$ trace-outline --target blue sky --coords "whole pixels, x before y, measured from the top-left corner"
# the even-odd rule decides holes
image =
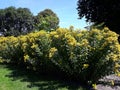
[[[60,20],[60,27],[68,28],[71,24],[72,25],[76,28],[78,28],[83,29],[86,25],[87,27],[87,22],[86,24],[85,19],[78,19],[78,16],[76,8],[77,8],[77,1],[79,0],[0,0],[1,1],[0,5],[0,9],[3,9],[10,6],[15,6],[16,8],[21,7],[25,8],[29,8],[34,15],[38,15],[36,14],[39,13],[39,12],[44,10],[45,9],[49,8],[50,9],[54,12],[56,13]]]

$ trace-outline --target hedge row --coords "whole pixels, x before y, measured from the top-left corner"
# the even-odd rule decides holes
[[[69,77],[70,78],[74,79],[79,80],[86,83],[94,83],[104,76],[114,73],[119,74],[118,67],[119,69],[120,57],[120,46],[117,40],[118,35],[107,28],[105,28],[101,30],[94,29],[90,31],[84,31],[86,30],[80,31],[71,31],[67,29],[60,28],[55,31],[51,32],[40,31],[35,33],[31,33],[27,35],[16,37],[10,36],[12,37],[0,37],[0,55],[1,59],[3,59],[7,62],[9,62],[17,64],[21,63],[25,65],[26,65],[27,68],[33,69],[41,72],[56,73],[56,72],[63,73]]]

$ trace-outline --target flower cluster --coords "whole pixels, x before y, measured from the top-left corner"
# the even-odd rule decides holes
[[[50,49],[49,53],[49,57],[50,59],[53,55],[54,57],[55,52],[57,52],[57,49],[54,47]]]

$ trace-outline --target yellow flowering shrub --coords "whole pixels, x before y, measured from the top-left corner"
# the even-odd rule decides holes
[[[22,35],[17,37],[9,36],[11,37],[0,37],[0,59],[3,60],[9,61],[13,63],[21,63],[28,66],[26,66],[26,67],[33,70],[37,70],[51,73],[53,71],[55,74],[55,70],[57,72],[63,73],[69,76],[69,78],[75,79],[77,80],[81,80],[81,82],[90,83],[88,82],[95,83],[101,78],[106,75],[113,73],[120,75],[119,71],[120,65],[120,45],[117,40],[118,36],[117,34],[111,31],[107,28],[102,29],[104,30],[99,30],[95,29],[88,31],[87,30],[79,31],[69,30],[65,28],[59,28],[55,31],[50,32],[42,31],[44,30],[38,32],[32,33],[26,35]],[[96,86],[94,83],[94,88],[96,88]]]
[[[12,36],[8,36],[10,37],[0,37],[1,38],[0,43],[0,55],[3,59],[7,60],[8,63],[8,61],[15,62],[19,62],[19,57],[22,56],[21,50],[20,47],[21,47],[19,43],[19,39]]]
[[[23,40],[21,37],[20,41],[22,42],[21,44],[24,55],[24,62],[28,64],[27,65],[33,66],[30,68],[34,68],[33,67],[37,69],[35,70],[39,69],[45,64],[49,62],[48,60],[49,56],[49,51],[51,43],[51,40],[49,38],[49,34],[46,32],[42,30],[42,31],[37,32],[35,33],[31,33],[25,36],[22,36],[26,39]],[[26,57],[29,56],[29,58]]]
[[[23,62],[28,63],[32,63],[32,64],[36,62],[36,61],[40,59],[43,60],[44,60],[44,58],[42,59],[43,56],[47,57],[48,56],[48,52],[50,47],[50,42],[52,41],[50,41],[48,33],[44,31],[39,31],[41,32],[31,33],[27,35],[23,35],[16,37],[11,36],[9,37],[0,37],[0,56],[5,59],[8,60],[8,58],[11,62],[18,63],[22,63],[20,62],[25,63]],[[26,57],[29,56],[29,58]]]
[[[116,71],[117,70],[119,71],[117,67],[115,70],[115,63],[118,63],[120,59],[120,46],[117,40],[118,36],[117,34],[111,31],[107,28],[104,28],[104,29],[100,31],[101,30],[94,29],[90,31],[85,30],[83,31],[69,31],[65,29],[58,29],[53,35],[53,32],[49,33],[51,34],[50,37],[52,41],[51,46],[56,48],[57,50],[57,52],[56,53],[51,55],[51,61],[57,66],[65,73],[70,77],[75,79],[75,78],[87,83],[90,82],[94,83],[98,81],[98,79],[102,78],[103,76],[108,75]],[[56,37],[57,35],[57,39]],[[65,31],[62,31],[63,30]]]

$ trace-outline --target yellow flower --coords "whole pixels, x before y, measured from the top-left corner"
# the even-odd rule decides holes
[[[17,43],[14,45],[15,47],[19,46],[19,43]]]
[[[89,67],[89,64],[83,64],[83,68],[85,69]]]
[[[57,34],[57,32],[56,31],[52,31],[51,33],[50,31],[50,36],[53,36]]]
[[[59,38],[59,35],[54,35],[55,38]]]
[[[34,43],[33,44],[31,47],[33,49],[38,47],[38,45]]]
[[[116,75],[120,77],[120,72],[116,74]]]
[[[90,31],[90,35],[98,35],[100,32],[101,31],[97,29],[93,29]]]
[[[115,62],[119,60],[119,54],[113,52],[107,55],[109,56],[106,56],[110,58],[109,59],[114,61]]]
[[[98,35],[96,36],[97,40],[100,40],[104,37],[102,35]]]
[[[114,80],[111,80],[111,85],[114,86]]]
[[[73,36],[69,35],[65,35],[66,40],[67,38],[67,43],[70,45],[75,46],[77,42]]]
[[[49,53],[49,58],[50,58],[54,55],[52,53]]]
[[[27,44],[27,43],[23,43],[22,46],[23,51],[25,48],[26,50]]]
[[[118,51],[119,53],[120,51],[120,44],[119,43],[116,43],[115,47],[114,45],[114,49]]]
[[[49,54],[49,58],[53,57],[54,53],[58,50],[54,47],[50,49]]]
[[[97,85],[96,84],[92,84],[93,89],[97,90]]]
[[[85,34],[80,33],[76,35],[79,37],[81,37]]]
[[[86,46],[86,45],[90,44],[89,43],[87,39],[83,39],[82,42],[82,44]]]
[[[29,55],[25,55],[24,57],[24,61],[25,63],[28,59],[29,61]]]
[[[120,67],[120,65],[117,63],[115,63],[115,68],[116,68]]]
[[[37,37],[40,36],[44,36],[48,33],[44,30],[42,30],[40,31],[36,33],[35,33]]]
[[[116,67],[115,69],[115,73],[119,73],[119,71]]]
[[[56,31],[58,35],[63,35],[70,32],[68,29],[64,28],[58,28]]]
[[[2,57],[0,57],[0,61],[2,64],[3,60]]]
[[[109,37],[105,39],[107,43],[111,43],[116,42],[118,38],[116,37],[112,37],[114,36],[110,37]]]
[[[31,38],[29,39],[31,43],[34,42],[34,38]]]
[[[113,61],[117,61],[118,59],[118,55],[114,54],[112,57]]]
[[[27,40],[26,36],[19,36],[18,38],[22,43],[23,41],[23,43],[27,41]]]

